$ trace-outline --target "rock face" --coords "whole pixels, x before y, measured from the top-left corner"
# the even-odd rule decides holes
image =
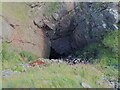
[[[51,51],[52,50],[59,55],[66,55],[70,53],[72,53],[76,50],[83,47],[88,43],[96,41],[96,37],[100,37],[101,32],[106,31],[118,29],[116,25],[116,24],[118,20],[118,14],[115,3],[107,3],[109,2],[104,3],[100,2],[96,3],[84,2],[70,2],[72,3],[65,2],[61,3],[57,2],[55,6],[53,3],[46,4],[48,3],[28,3],[28,4],[31,8],[31,12],[36,13],[30,22],[26,25],[24,27],[18,24],[18,25],[12,23],[6,22],[8,21],[3,20],[3,38],[13,45],[17,46],[21,49],[26,50],[32,52],[38,56],[43,57],[49,57],[50,49],[50,47],[52,48]],[[52,4],[51,7],[47,6],[51,4]]]
[[[77,49],[83,47],[87,44],[96,40],[96,38],[100,36],[100,33],[106,30],[106,31],[118,29],[116,25],[115,25],[117,21],[118,17],[118,13],[117,11],[116,4],[114,3],[103,3],[101,2],[97,3],[93,3],[79,2],[81,3],[75,2],[77,3],[73,2],[69,3],[59,3],[59,7],[52,13],[48,16],[43,16],[42,19],[37,18],[38,22],[42,22],[42,24],[35,22],[37,26],[44,29],[46,33],[47,37],[49,37],[51,42],[51,46],[57,53],[62,54],[67,54],[73,52]],[[39,18],[39,15],[38,16]]]
[[[120,1],[118,4],[118,15],[119,13],[118,17],[119,23],[120,21]]]
[[[117,9],[115,9],[115,4],[111,3],[78,3],[76,4],[80,6],[80,8],[76,9],[76,14],[75,14],[77,18],[76,17],[76,22],[78,25],[77,24],[76,28],[73,33],[73,36],[75,40],[76,45],[79,49],[82,45],[83,46],[88,43],[91,42],[95,41],[96,37],[99,37],[101,32],[107,30],[113,30],[118,29],[116,25],[114,24],[116,23],[118,18],[117,15],[118,17]]]
[[[2,25],[0,24],[2,28],[2,30],[1,29],[0,31],[2,31],[2,35],[3,36],[0,36],[3,42],[6,42],[14,46],[15,46],[18,51],[27,51],[32,53],[38,57],[48,58],[49,57],[50,49],[50,42],[48,36],[47,38],[45,32],[41,29],[34,25],[33,20],[32,21],[30,17],[29,19],[27,12],[29,11],[29,9],[24,9],[24,10],[22,9],[20,14],[19,15],[15,15],[19,13],[15,12],[15,11],[19,11],[21,7],[22,4],[25,8],[27,8],[26,6],[21,3],[6,3],[5,5],[4,3],[5,9],[3,6],[3,12],[1,16],[2,16]],[[9,8],[11,10],[13,10],[13,13],[9,12]],[[16,9],[16,4],[19,7],[17,8]],[[26,14],[26,16],[23,15]]]
[[[19,48],[19,50],[23,50],[31,52],[37,56],[40,57],[49,57],[50,45],[49,39],[46,37],[43,31],[44,30],[42,30],[38,28],[35,28],[31,27],[33,28],[28,27],[25,29],[22,26],[18,28],[13,29],[9,24],[10,23],[6,22],[3,18],[2,23],[3,21],[2,27],[3,25],[2,31],[2,35],[3,41],[5,41],[9,43],[14,46]],[[22,30],[23,28],[24,30]]]

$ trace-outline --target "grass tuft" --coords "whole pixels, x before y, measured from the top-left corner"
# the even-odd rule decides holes
[[[26,51],[22,51],[18,54],[23,58],[26,58],[27,60],[28,61],[32,61],[36,59],[34,54],[31,53]]]
[[[45,10],[44,15],[47,16],[48,16],[55,12],[58,7],[59,3],[58,5],[58,2],[46,2],[46,6],[49,7]]]

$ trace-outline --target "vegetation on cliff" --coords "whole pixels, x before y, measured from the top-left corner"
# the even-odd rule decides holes
[[[2,44],[2,61],[3,65],[2,69],[5,70],[6,69],[10,69],[11,67],[11,69],[15,67],[13,66],[16,66],[16,70],[20,71],[19,70],[20,67],[19,66],[20,63],[28,63],[28,62],[36,59],[34,54],[31,53],[26,51],[22,51],[20,52],[16,50],[18,49],[13,46],[5,42],[3,43]]]
[[[75,53],[79,56],[78,57],[82,58],[80,57],[85,57],[91,59],[91,63],[94,64],[95,64],[101,67],[102,70],[103,68],[103,72],[104,72],[109,76],[106,78],[114,77],[118,77],[118,59],[119,61],[118,53],[119,55],[118,50],[118,37],[119,33],[118,33],[120,30],[115,30],[107,34],[105,34],[104,39],[103,37],[102,42],[94,43],[88,44],[90,45],[85,46],[85,48],[81,50],[79,50]]]
[[[12,75],[15,78],[8,77],[4,77],[3,80],[3,87],[10,88],[8,87],[12,87],[16,88],[18,87],[31,88],[47,88],[45,87],[52,88],[58,88],[63,87],[76,88],[80,88],[84,87],[79,83],[84,82],[88,84],[92,87],[99,88],[106,88],[111,87],[107,81],[106,80],[106,79],[109,80],[113,77],[115,81],[113,82],[117,82],[118,72],[118,68],[114,65],[118,64],[118,59],[116,55],[118,53],[115,51],[113,51],[113,48],[117,49],[116,42],[118,42],[116,38],[117,38],[118,33],[115,33],[119,31],[118,30],[114,30],[116,31],[113,31],[107,35],[105,37],[102,41],[102,43],[94,43],[90,44],[81,50],[77,52],[78,57],[83,58],[93,58],[90,60],[92,60],[90,64],[80,64],[73,66],[68,65],[64,63],[60,64],[54,63],[49,64],[44,66],[45,65],[41,65],[37,67],[26,68],[29,69],[25,72],[20,74]],[[3,46],[3,61],[6,61],[3,63],[3,67],[5,65],[6,67],[6,65],[11,67],[8,68],[12,68],[12,70],[23,72],[22,71],[22,70],[26,69],[20,66],[14,67],[16,65],[21,62],[25,62],[21,59],[21,56],[25,57],[34,56],[29,54],[24,51],[20,53],[16,53],[15,51],[10,51],[15,49],[13,48],[7,47],[8,45],[4,43]],[[98,51],[98,57],[95,57],[94,54],[91,53],[95,51]],[[111,47],[111,42],[109,45],[109,39],[107,38],[112,38],[111,41],[114,47]],[[84,55],[82,54],[86,52],[91,52],[88,54]],[[114,40],[116,40],[115,44],[114,41]]]
[[[30,8],[31,3],[3,3],[3,7],[4,9],[3,13],[6,20],[8,32],[6,29],[5,35],[9,34],[9,29],[10,27],[14,30],[10,36],[9,40],[3,39],[1,56],[2,54],[2,69],[3,77],[2,75],[3,81],[3,88],[62,88],[86,88],[90,87],[95,88],[111,88],[118,86],[118,61],[119,55],[118,44],[119,30],[113,30],[110,28],[114,29],[118,27],[114,25],[116,20],[113,14],[108,11],[111,7],[109,5],[113,5],[112,3],[108,3],[108,9],[107,8],[105,3],[97,3],[93,4],[89,3],[82,3],[80,8],[74,8],[73,12],[67,12],[67,8],[64,7],[58,8],[60,4],[56,2],[54,3],[49,2],[45,3],[32,3],[32,7],[38,5],[38,7]],[[70,57],[64,54],[62,59],[57,58],[52,60],[52,56],[51,59],[47,58],[39,58],[39,56],[35,56],[41,54],[43,57],[43,52],[46,51],[44,54],[49,55],[49,50],[51,48],[55,47],[53,53],[51,49],[52,54],[58,55],[59,58],[62,54],[58,53],[63,50],[67,53],[66,51],[70,49],[72,50],[73,50],[71,54],[73,54],[74,48],[76,50],[75,57],[79,59],[79,58],[90,61],[87,63],[80,62],[79,64],[72,64],[70,65],[66,62],[64,62],[64,58]],[[37,65],[30,66],[29,64],[37,60],[40,63],[39,60],[44,64],[35,64]],[[61,6],[68,5],[68,9],[73,9],[73,4],[66,4],[62,3]],[[48,8],[40,12],[41,6],[42,4],[47,6]],[[95,38],[96,42],[88,43],[89,39],[94,41]],[[82,43],[84,47],[80,49],[76,49],[78,47],[82,45]],[[47,33],[50,36],[46,40]],[[32,14],[36,19],[31,18]],[[78,19],[73,20],[75,16]],[[11,26],[16,26],[13,29]],[[74,39],[70,37],[73,35]],[[78,14],[82,10],[84,11]],[[110,17],[110,20],[106,19]],[[99,35],[97,35],[101,33],[102,36]],[[50,44],[54,41],[55,43]],[[43,18],[41,14],[41,13],[43,14]],[[47,18],[43,20],[46,16]],[[48,45],[53,45],[53,47]],[[43,48],[48,46],[48,48]],[[73,45],[72,49],[71,48],[72,44]],[[54,11],[58,10],[58,12]],[[74,14],[76,15],[69,15]],[[70,36],[65,35],[71,35]],[[36,53],[33,52],[36,51]]]

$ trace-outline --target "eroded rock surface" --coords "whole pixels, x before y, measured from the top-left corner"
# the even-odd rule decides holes
[[[50,44],[49,40],[45,35],[43,31],[44,30],[42,30],[38,28],[29,27],[23,28],[25,27],[20,26],[20,31],[19,28],[17,28],[13,29],[9,24],[9,23],[4,20],[3,21],[3,26],[2,31],[3,31],[2,35],[3,41],[5,41],[16,47],[17,47],[21,50],[25,50],[31,52],[37,56],[40,57],[49,57],[49,54]]]
[[[114,3],[106,2],[107,3],[99,2],[98,3],[82,2],[78,3],[78,2],[65,3],[64,1],[63,3],[57,2],[56,4],[50,3],[43,3],[39,2],[41,3],[27,3],[30,8],[31,8],[29,13],[30,17],[34,12],[33,18],[32,16],[30,23],[29,21],[27,25],[23,26],[19,23],[14,23],[13,25],[12,18],[9,23],[9,16],[7,16],[8,20],[7,23],[3,20],[4,25],[3,23],[4,30],[3,32],[4,40],[6,40],[12,44],[24,50],[24,49],[28,51],[32,52],[38,56],[43,57],[49,57],[50,51],[50,47],[57,53],[61,55],[69,55],[67,54],[72,53],[76,50],[83,47],[88,43],[96,41],[96,38],[100,37],[101,33],[101,32],[106,31],[115,30],[119,28],[115,25],[118,21],[118,12],[116,6],[118,4]]]
[[[49,37],[51,42],[51,46],[57,53],[62,54],[67,54],[73,52],[77,49],[82,47],[91,42],[94,42],[98,36],[99,37],[100,37],[100,33],[106,30],[106,31],[115,30],[119,28],[115,25],[118,21],[118,13],[116,5],[116,3],[101,3],[103,2],[95,3],[84,3],[72,2],[70,3],[59,3],[59,7],[53,12],[49,15],[48,16],[44,16],[44,14],[41,18],[43,19],[37,19],[37,23],[35,20],[36,25],[39,27],[44,29],[46,33],[47,37]],[[42,16],[40,15],[36,16],[38,17]],[[40,11],[42,9],[41,7]],[[40,23],[41,22],[43,23]]]
[[[20,51],[26,51],[30,52],[39,57],[49,58],[47,57],[49,57],[50,49],[50,42],[48,36],[47,38],[45,32],[41,29],[34,25],[32,18],[33,17],[29,17],[27,13],[29,12],[30,13],[28,8],[25,12],[25,10],[22,10],[20,14],[21,14],[20,17],[17,17],[20,15],[15,15],[18,14],[14,10],[15,10],[19,11],[21,7],[21,5],[25,5],[24,4],[18,3],[4,3],[3,12],[1,16],[2,16],[2,26],[1,24],[2,30],[1,29],[0,31],[2,31],[2,33],[1,38],[3,42],[6,42],[14,46]],[[14,11],[13,12],[12,13],[7,10],[10,9]],[[18,8],[19,9],[15,9],[17,7],[15,7],[17,4]],[[26,16],[21,16],[25,14],[26,14]],[[24,7],[27,8],[27,6]],[[21,17],[23,18],[20,18]]]

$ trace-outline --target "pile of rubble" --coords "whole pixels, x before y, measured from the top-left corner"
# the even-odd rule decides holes
[[[45,64],[54,62],[59,63],[67,63],[69,65],[73,65],[81,63],[86,64],[88,64],[90,61],[90,59],[83,58],[79,58],[69,55],[68,57],[59,59],[48,59],[48,60],[40,58],[37,60],[36,60],[29,62],[28,66],[29,65],[31,67],[33,67],[39,65],[45,65]]]
[[[80,58],[69,56],[66,58],[62,60],[66,62],[70,65],[72,65],[82,63],[86,64],[90,62],[90,59],[82,58]]]

